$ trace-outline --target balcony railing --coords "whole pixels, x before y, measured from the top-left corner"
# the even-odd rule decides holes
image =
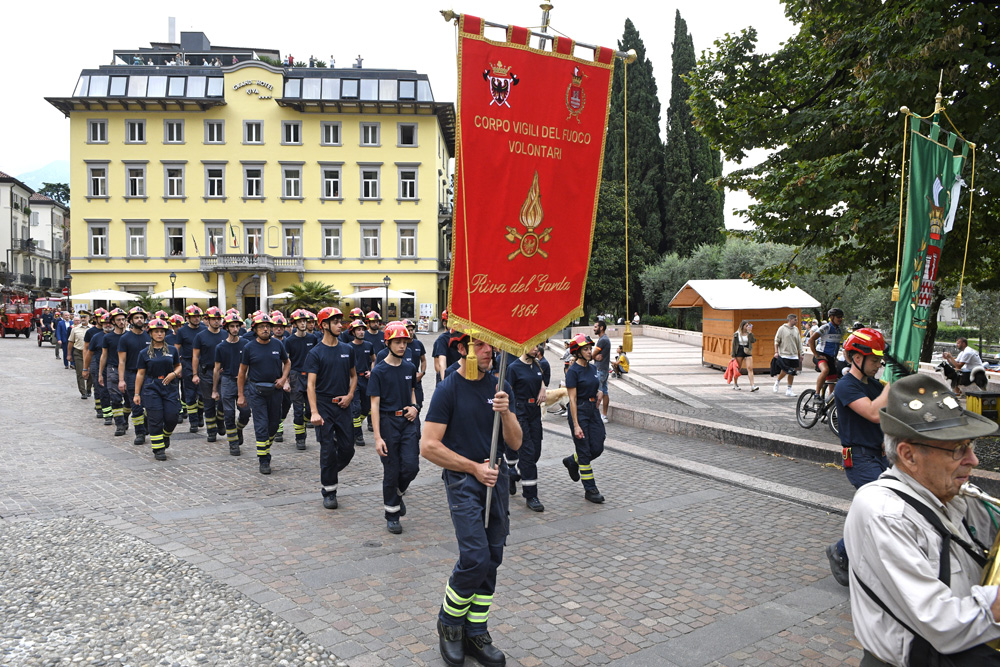
[[[269,255],[241,254],[221,254],[223,255],[201,257],[201,271],[230,271],[300,272],[304,272],[304,259],[300,257],[277,257]]]
[[[52,277],[44,277],[39,280],[39,287],[44,288],[51,288],[52,284]]]
[[[34,286],[36,283],[36,279],[34,275],[30,274],[18,274],[18,282],[23,285],[28,286]]]
[[[68,288],[69,284],[67,280],[61,278],[58,282],[58,287],[59,289]]]

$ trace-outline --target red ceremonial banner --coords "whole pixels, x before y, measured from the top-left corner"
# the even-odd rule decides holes
[[[530,30],[510,26],[505,43],[483,37],[484,21],[464,14],[459,20],[457,161],[449,304],[449,323],[514,354],[545,339],[582,314],[602,166],[614,55],[612,49],[598,48],[592,60],[575,57],[573,40],[557,38],[550,53],[529,47]]]

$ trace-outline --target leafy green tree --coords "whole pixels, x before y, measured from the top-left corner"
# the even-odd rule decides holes
[[[288,311],[304,308],[315,312],[326,306],[331,305],[340,300],[332,286],[319,281],[306,281],[292,284],[286,290],[294,295],[286,301],[286,307]]]
[[[151,314],[163,309],[163,300],[155,298],[150,294],[137,294],[138,300],[134,302],[135,305],[139,305],[147,312]]]
[[[42,188],[38,189],[38,194],[46,196],[64,205],[68,206],[70,202],[70,188],[68,184],[64,183],[51,183],[43,182]]]
[[[994,345],[1000,341],[1000,297],[1000,291],[994,290],[979,290],[972,287],[965,287],[963,291],[962,312],[964,323],[979,328],[979,352],[984,353],[983,344]]]
[[[1000,156],[995,138],[1000,135],[1000,97],[996,93],[996,60],[1000,52],[1000,13],[992,4],[914,0],[908,3],[832,3],[785,0],[786,12],[799,31],[774,53],[758,53],[753,27],[719,40],[714,51],[704,54],[690,76],[695,123],[730,160],[741,161],[755,148],[771,151],[763,162],[737,170],[719,179],[727,187],[748,192],[757,202],[741,213],[756,225],[755,238],[814,250],[816,263],[795,265],[797,270],[848,274],[867,269],[872,288],[888,291],[894,279],[903,131],[899,108],[905,104],[921,115],[931,112],[940,76],[947,115],[967,139],[977,145],[976,188],[966,282],[982,288],[1000,287],[998,236],[990,226],[1000,215]],[[956,223],[942,254],[935,304],[955,290],[967,235],[965,224]],[[761,285],[774,285],[789,281],[794,271],[787,263],[775,262],[761,268],[753,280]],[[933,306],[922,358],[929,358],[937,318]],[[957,221],[967,220],[968,193],[959,208]]]
[[[723,242],[724,220],[724,191],[713,186],[712,182],[723,174],[720,152],[712,149],[707,139],[694,128],[688,100],[692,91],[685,78],[696,65],[694,45],[686,24],[678,10],[675,15],[675,27],[672,56],[671,98],[667,113],[667,136],[664,165],[664,211],[663,246],[686,256],[705,243],[714,244]]]

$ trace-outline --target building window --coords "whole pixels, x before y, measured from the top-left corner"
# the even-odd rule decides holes
[[[398,98],[401,100],[412,100],[416,99],[416,81],[412,80],[399,80],[399,87]]]
[[[417,168],[399,168],[399,198],[403,200],[417,200]]]
[[[184,143],[184,121],[180,120],[164,120],[164,143],[171,144],[180,144]]]
[[[300,145],[302,142],[301,136],[302,126],[301,121],[282,121],[282,144]]]
[[[398,146],[402,146],[413,147],[417,146],[417,125],[413,123],[400,123],[397,125],[398,129]]]
[[[206,198],[225,198],[225,193],[224,180],[225,168],[223,165],[205,165]]]
[[[342,79],[342,85],[341,98],[346,99],[357,99],[359,94],[359,79]]]
[[[108,257],[108,227],[103,224],[98,225],[89,225],[90,245],[90,255],[96,257]]]
[[[146,198],[146,193],[145,185],[146,169],[145,165],[133,165],[126,164],[126,198]]]
[[[165,176],[164,198],[182,198],[185,196],[184,187],[184,166],[179,164],[169,164],[164,166]]]
[[[208,225],[206,228],[206,246],[208,253],[212,256],[224,254],[225,248],[225,237],[224,228],[219,225]]]
[[[374,200],[379,199],[379,176],[380,172],[377,167],[363,167],[361,170],[361,199],[366,200]]]
[[[107,120],[88,120],[88,139],[87,143],[91,143],[104,144],[108,143],[107,124]]]
[[[185,256],[185,251],[184,243],[185,241],[185,229],[183,225],[177,225],[171,224],[166,227],[167,251],[167,256]]]
[[[301,168],[297,166],[293,167],[282,167],[283,193],[283,198],[302,199],[301,188]]]
[[[146,230],[144,225],[126,225],[127,249],[128,257],[146,257]]]
[[[379,249],[380,227],[362,227],[362,258],[379,258]]]
[[[125,142],[131,144],[146,144],[146,124],[145,120],[126,120],[126,137]]]
[[[379,123],[361,123],[360,127],[361,131],[361,146],[380,146],[379,135]]]
[[[263,228],[256,226],[245,226],[245,245],[247,254],[258,255],[263,249]]]
[[[337,146],[341,145],[341,122],[325,121],[321,123],[321,144],[328,146]]]
[[[262,121],[244,121],[244,144],[263,144],[262,131]]]
[[[323,226],[323,256],[327,258],[338,258],[342,256],[342,229],[340,225],[334,226]]]
[[[263,199],[262,188],[262,176],[263,168],[258,166],[250,167],[244,167],[244,198],[252,198]]]
[[[99,166],[88,166],[88,196],[94,198],[105,198],[108,196],[107,183],[107,165],[103,164]]]
[[[225,144],[224,133],[224,120],[207,120],[204,122],[205,132],[205,144]]]
[[[324,167],[322,170],[322,199],[341,199],[341,167]]]
[[[284,227],[284,256],[289,257],[303,257],[302,236],[302,227]]]
[[[398,229],[398,254],[399,258],[416,259],[416,228],[412,226],[400,226]]]

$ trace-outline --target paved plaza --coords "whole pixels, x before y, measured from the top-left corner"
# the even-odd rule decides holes
[[[381,473],[371,436],[341,477],[339,510],[323,510],[319,489],[318,446],[310,429],[307,452],[295,451],[289,415],[286,442],[274,446],[273,475],[261,476],[254,456],[230,457],[225,442],[209,443],[180,424],[165,462],[154,462],[148,445],[138,448],[93,417],[92,402],[79,400],[73,375],[34,341],[0,338],[0,457],[0,578],[0,664],[12,665],[87,664],[120,665],[440,665],[434,620],[457,552],[438,469],[422,459],[420,474],[408,493],[403,535],[390,535],[382,518]],[[594,465],[596,480],[608,501],[600,506],[584,502],[581,486],[570,481],[559,459],[573,451],[565,418],[547,417],[538,486],[545,513],[529,512],[520,497],[511,500],[511,529],[490,622],[492,635],[511,665],[771,665],[858,665],[862,654],[852,632],[847,591],[832,580],[823,549],[839,535],[853,489],[839,469],[749,449],[609,424],[607,451]],[[711,401],[681,386],[721,421],[738,420],[735,402],[760,398],[776,407],[760,422],[794,419],[763,382],[761,393]],[[662,395],[614,383],[614,405],[665,408]],[[561,363],[550,353],[554,385],[562,376]],[[639,373],[648,361],[637,353],[631,362]]]

